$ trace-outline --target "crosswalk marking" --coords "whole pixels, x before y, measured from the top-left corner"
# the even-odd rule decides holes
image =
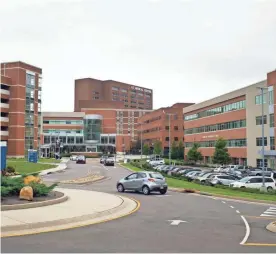
[[[268,217],[273,216],[271,217],[276,217],[276,207],[271,207],[269,208],[259,216],[265,217]]]

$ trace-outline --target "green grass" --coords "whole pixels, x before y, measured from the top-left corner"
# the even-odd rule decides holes
[[[21,174],[27,174],[37,172],[48,169],[56,167],[54,165],[48,164],[43,164],[27,162],[22,160],[14,161],[9,161],[8,159],[7,164],[7,166],[11,166],[15,168],[15,171]]]
[[[53,158],[39,158],[38,162],[45,163],[60,163],[61,161],[62,160],[57,160]],[[9,161],[20,161],[27,162],[27,159],[25,158],[10,158],[6,160]]]
[[[190,182],[184,180],[176,179],[169,177],[165,176],[169,187],[176,188],[191,189],[212,194],[222,195],[227,196],[252,199],[253,200],[255,200],[276,201],[276,195],[269,194],[255,193],[244,192],[242,191],[230,189],[224,188],[226,189],[207,186],[201,185],[196,183]],[[140,168],[131,165],[131,164],[127,163],[126,164],[122,164],[126,167],[135,172],[142,171]]]

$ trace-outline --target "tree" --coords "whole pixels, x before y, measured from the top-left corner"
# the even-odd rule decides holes
[[[174,140],[171,146],[171,158],[173,159],[177,159],[178,157],[178,149],[177,144]]]
[[[161,155],[162,151],[162,145],[161,141],[158,140],[154,142],[154,154],[159,155]]]
[[[150,149],[148,144],[144,144],[143,146],[143,150],[141,151],[143,151],[143,155],[149,155],[149,153]]]
[[[182,141],[180,140],[178,144],[178,159],[184,159],[184,146]]]
[[[218,139],[215,144],[215,150],[213,156],[213,163],[216,164],[228,164],[231,160],[231,158],[228,152],[227,145],[227,141],[222,138],[218,138]]]
[[[198,151],[199,147],[200,147],[198,143],[194,143],[192,147],[193,148],[190,148],[187,154],[188,160],[193,161],[196,163],[197,161],[201,161],[203,158],[203,157],[200,151]]]

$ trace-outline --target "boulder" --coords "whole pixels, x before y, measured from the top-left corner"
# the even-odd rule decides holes
[[[32,187],[28,186],[23,187],[20,191],[19,199],[20,198],[21,199],[32,201],[33,199],[33,191]]]
[[[41,178],[36,176],[30,175],[28,177],[27,175],[24,179],[24,184],[27,185],[31,183],[31,182],[38,183],[42,183],[42,182]]]

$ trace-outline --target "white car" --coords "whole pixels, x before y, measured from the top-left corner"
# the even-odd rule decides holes
[[[76,161],[78,156],[76,155],[71,155],[70,158],[70,160],[75,161]]]
[[[213,171],[217,173],[222,172],[223,172],[226,167],[224,166],[220,166],[216,168],[213,170]]]
[[[230,184],[230,187],[237,188],[249,188],[260,189],[262,186],[262,177],[261,177],[255,176],[257,177],[246,177],[238,181],[234,182]],[[269,192],[276,189],[276,185],[275,180],[269,177],[265,177],[265,186]]]
[[[160,159],[162,158],[155,160],[150,160],[149,163],[151,166],[162,165],[166,164],[165,163],[164,159]]]

